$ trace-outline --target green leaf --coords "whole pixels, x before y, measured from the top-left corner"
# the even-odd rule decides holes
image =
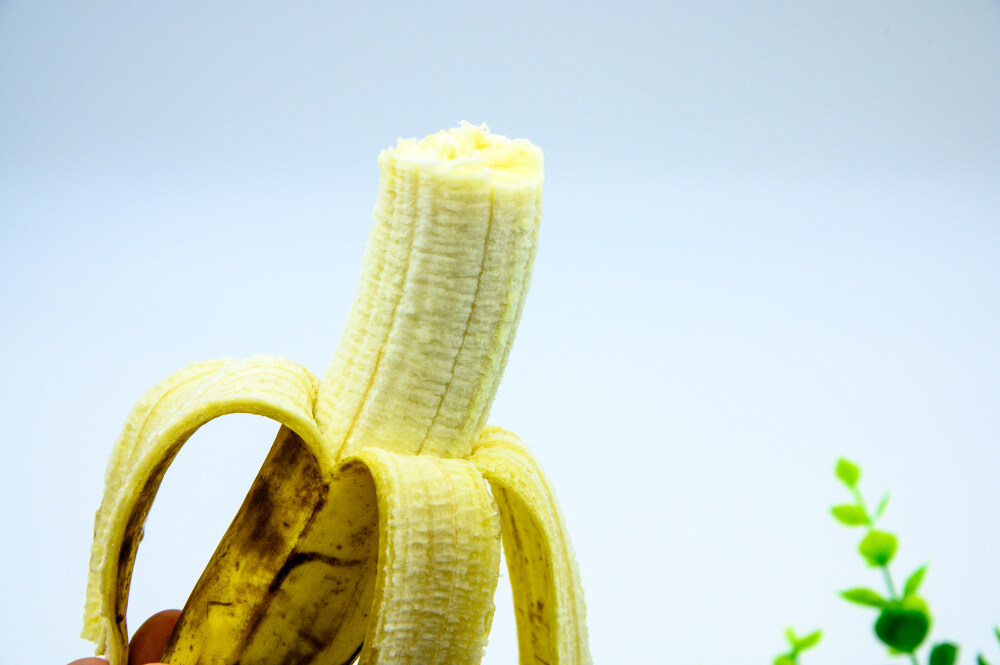
[[[857,526],[866,525],[870,522],[868,517],[863,508],[850,504],[845,504],[832,507],[832,515],[841,523],[848,526]]]
[[[874,628],[876,635],[885,645],[902,653],[913,653],[920,645],[928,633],[930,625],[929,616],[921,610],[898,607],[887,607],[881,612]]]
[[[999,643],[1000,641],[1000,627],[994,627],[994,633],[998,641]]]
[[[794,659],[786,655],[776,657],[772,665],[797,665]]]
[[[891,561],[896,551],[898,543],[896,537],[889,533],[872,529],[861,542],[858,549],[861,554],[867,561],[869,565],[874,567],[886,565]]]
[[[985,659],[980,653],[978,656],[977,654],[977,665],[989,665],[991,664],[987,661]]]
[[[787,627],[784,632],[786,639],[790,646],[794,647],[798,639],[792,627]]]
[[[925,574],[927,569],[926,565],[919,568],[911,574],[905,583],[903,593],[904,596],[909,596],[913,595],[917,592]]]
[[[876,509],[873,519],[873,522],[880,519],[887,507],[891,495],[887,492],[882,498]]]
[[[911,595],[901,599],[896,605],[905,609],[915,610],[923,612],[929,619],[930,615],[929,607],[924,599],[915,595]]]
[[[954,665],[957,659],[958,649],[957,645],[945,642],[936,644],[931,651],[928,661],[929,665]]]
[[[840,593],[841,597],[850,602],[861,605],[878,608],[884,608],[889,602],[879,594],[871,589],[861,588],[853,588]]]
[[[860,470],[858,466],[844,458],[840,458],[837,463],[836,468],[836,475],[847,487],[851,488],[855,487],[860,477]]]
[[[811,648],[818,644],[822,636],[822,631],[815,631],[797,640],[794,645],[795,651],[800,652]]]

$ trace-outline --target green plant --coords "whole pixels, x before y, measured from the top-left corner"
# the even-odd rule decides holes
[[[797,636],[792,628],[790,627],[785,629],[785,636],[790,648],[788,652],[778,655],[774,660],[772,665],[798,665],[798,655],[802,652],[815,646],[820,640],[822,635],[821,631],[814,631],[802,637]]]
[[[889,494],[885,494],[873,512],[869,512],[858,485],[862,473],[855,463],[842,458],[836,464],[836,476],[850,491],[854,502],[833,506],[832,515],[845,526],[864,528],[865,534],[858,546],[859,552],[869,566],[881,572],[887,591],[886,595],[865,587],[857,587],[841,592],[840,596],[851,603],[876,609],[880,611],[873,627],[876,636],[889,650],[891,655],[905,655],[913,665],[919,665],[917,651],[929,634],[932,622],[930,610],[926,600],[918,594],[927,569],[926,565],[919,567],[908,576],[901,591],[897,591],[889,566],[898,550],[898,539],[893,533],[875,527],[888,506]],[[927,665],[953,665],[957,660],[959,646],[951,642],[938,642],[931,648]],[[977,665],[990,665],[981,654],[977,654]],[[1000,642],[1000,628],[995,628],[994,633]],[[783,661],[781,665],[795,661]]]

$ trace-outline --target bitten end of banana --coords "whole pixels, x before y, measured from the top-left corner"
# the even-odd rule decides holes
[[[498,189],[542,187],[544,167],[542,150],[525,139],[513,139],[491,132],[486,124],[474,125],[464,121],[456,127],[431,134],[420,139],[400,138],[394,148],[383,150],[378,158],[381,166],[391,162],[399,169],[417,168],[428,177],[446,178],[454,182],[458,179],[476,180],[481,179]]]

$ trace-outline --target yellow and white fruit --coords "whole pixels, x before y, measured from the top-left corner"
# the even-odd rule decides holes
[[[163,656],[170,665],[295,663],[299,664],[466,665],[480,662],[492,620],[502,538],[512,584],[521,664],[584,665],[590,662],[579,578],[553,491],[526,448],[510,433],[485,425],[523,308],[537,243],[543,179],[542,153],[529,142],[493,135],[485,128],[466,124],[418,140],[403,140],[379,156],[381,179],[359,287],[335,357],[322,382],[290,360],[268,357],[198,363],[181,370],[146,393],[129,416],[109,463],[104,497],[96,517],[83,632],[114,665],[127,661],[126,609],[132,568],[143,524],[162,478],[181,446],[205,422],[228,413],[258,413],[282,424],[276,440],[244,502],[188,600]]]

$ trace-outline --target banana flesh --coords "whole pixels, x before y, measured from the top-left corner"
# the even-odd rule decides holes
[[[342,456],[364,447],[459,458],[466,457],[486,418],[502,374],[525,299],[541,215],[542,162],[540,151],[524,141],[500,141],[476,128],[468,127],[427,137],[422,144],[402,141],[400,147],[380,154],[381,181],[360,284],[343,337],[319,391],[315,417],[329,444]]]
[[[521,663],[590,664],[581,585],[553,491],[529,452],[512,434],[485,425],[511,347],[529,283],[541,215],[542,155],[530,142],[492,135],[486,128],[465,125],[418,140],[403,140],[379,156],[381,179],[359,286],[340,344],[322,382],[290,360],[268,357],[198,363],[183,369],[149,391],[128,418],[108,466],[104,498],[96,516],[83,633],[115,665],[127,663],[126,609],[132,568],[144,521],[166,469],[182,445],[204,422],[229,413],[253,413],[282,424],[270,452],[241,507],[190,596],[163,656],[171,665],[268,663],[461,665],[480,663],[490,630],[502,539],[513,589]]]

